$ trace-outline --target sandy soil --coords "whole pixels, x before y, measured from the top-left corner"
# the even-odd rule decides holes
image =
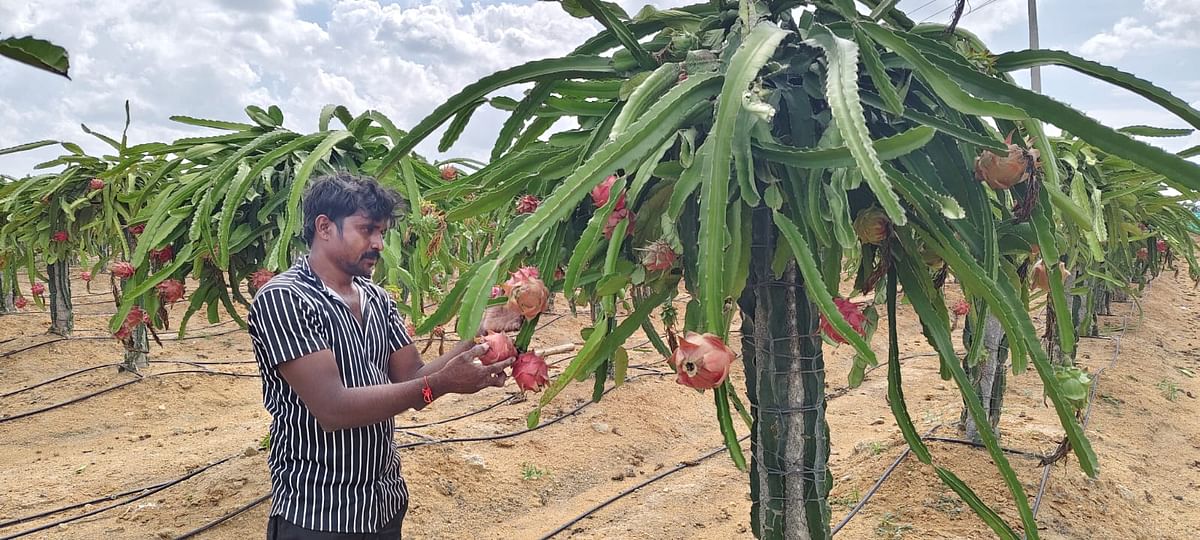
[[[138,378],[109,365],[11,396],[6,394],[75,370],[120,362],[121,345],[101,334],[105,319],[114,309],[103,285],[90,297],[77,282],[77,335],[83,337],[9,353],[50,339],[45,311],[0,316],[0,425],[0,538],[48,524],[52,527],[23,538],[174,538],[233,512],[269,493],[265,454],[256,449],[268,426],[248,337],[228,320],[213,326],[198,318],[190,324],[188,339],[153,347],[154,362],[142,380],[65,407],[15,420],[4,419]],[[413,501],[404,531],[416,538],[538,538],[611,497],[719,448],[712,398],[675,384],[663,359],[646,346],[631,354],[630,380],[597,403],[535,431],[491,441],[436,443],[440,439],[491,436],[520,431],[534,403],[513,398],[514,386],[442,399],[425,411],[397,416],[400,427],[440,422],[397,433],[398,444],[436,442],[401,450]],[[1200,534],[1200,420],[1195,413],[1200,371],[1200,299],[1190,283],[1165,275],[1141,298],[1142,316],[1132,304],[1114,304],[1115,316],[1102,318],[1109,339],[1083,339],[1078,360],[1094,373],[1105,367],[1087,430],[1103,468],[1098,480],[1086,479],[1072,458],[1053,465],[1038,515],[1042,538],[1196,538]],[[748,480],[722,452],[650,483],[568,527],[558,538],[750,538]],[[844,391],[852,351],[845,347],[827,351],[830,426],[833,446],[833,522],[838,523],[905,448],[886,404],[886,368],[872,371],[860,388]],[[992,533],[927,467],[909,457],[838,535],[843,538],[984,538]],[[960,401],[952,382],[942,380],[910,310],[901,305],[900,328],[908,405],[919,430],[955,437]],[[1001,430],[1005,447],[1041,454],[1053,451],[1062,435],[1034,371],[1011,377]],[[1014,525],[1019,523],[1008,493],[985,451],[966,446],[931,442],[935,462],[954,471]],[[196,536],[204,539],[241,540],[263,536],[268,504],[260,504]],[[537,335],[535,345],[551,346],[578,340],[587,316],[558,318]],[[591,382],[569,386],[543,413],[543,424],[590,402]],[[9,526],[10,520],[165,482],[199,470],[193,477],[163,489],[100,502]],[[1013,454],[1010,458],[1031,500],[1037,495],[1043,469],[1037,459]],[[170,372],[205,369],[248,376]],[[54,522],[119,505],[59,526]],[[445,421],[505,400],[485,412]],[[886,350],[881,331],[874,346]],[[742,388],[740,368],[733,376]]]

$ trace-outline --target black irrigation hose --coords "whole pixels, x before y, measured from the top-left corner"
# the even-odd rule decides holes
[[[110,363],[80,369],[42,381],[26,387],[0,394],[0,398],[4,398],[21,393],[84,373],[108,367],[118,367],[123,364],[118,363]],[[256,360],[203,361],[176,360],[151,360],[147,363],[154,364],[186,364],[195,366],[214,365],[245,364],[256,364]]]
[[[691,462],[684,462],[672,469],[648,479],[610,498],[580,515],[551,532],[541,537],[542,540],[547,539],[563,531],[572,525],[612,503],[653,482],[699,462],[725,450],[724,445]],[[888,470],[884,472],[884,477],[880,479],[868,494],[834,530],[835,534],[858,510],[891,473],[898,464],[912,451],[907,447],[904,452]],[[904,357],[900,360],[936,355],[936,353],[919,353]],[[836,389],[828,401],[846,394],[844,391],[838,394]],[[883,365],[881,364],[868,369],[863,376]],[[932,434],[940,425],[932,429],[927,435]],[[739,441],[745,440],[749,435],[740,437]],[[952,439],[944,442],[954,442]]]
[[[237,377],[256,378],[261,376],[257,374],[247,374],[215,371],[204,369],[179,370],[140,376],[134,379],[59,403],[10,416],[0,417],[0,424],[43,413],[76,403],[121,388],[128,386],[143,380],[169,375],[182,374],[201,374],[220,375]]]
[[[241,453],[227,457],[216,462],[198,468],[172,480],[149,487],[143,488],[143,492],[127,500],[98,508],[79,515],[43,525],[13,534],[0,537],[0,540],[10,540],[79,520],[118,507],[126,505],[183,482],[205,471],[238,457]],[[70,506],[28,517],[0,524],[1,528],[76,508],[96,501],[89,502]],[[131,494],[137,491],[133,491],[111,497],[118,497]]]
[[[911,447],[906,446],[902,453],[886,468],[882,475],[860,500],[837,525],[832,528],[831,532],[831,536],[836,534],[864,507],[867,502],[878,490],[894,471],[911,453]],[[930,436],[944,424],[939,424],[930,429],[922,438]]]
[[[594,402],[588,401],[571,411],[540,425],[515,432],[491,436],[442,439],[430,439],[417,443],[411,443],[397,446],[398,450],[403,449],[459,442],[473,442],[499,440],[514,437],[552,425],[576,414],[586,407]],[[176,538],[176,540],[183,540],[205,531],[244,512],[270,498],[270,492],[254,500],[231,513],[221,517],[216,520]],[[723,447],[689,463],[693,465],[714,455],[725,448]],[[685,462],[674,469],[658,475],[655,479],[663,477],[688,466]],[[670,375],[667,373],[647,373],[627,378],[628,382],[642,377],[656,375]],[[605,390],[604,395],[618,387],[614,386]],[[415,433],[410,435],[425,437]],[[593,512],[604,506],[601,506],[591,511]],[[650,483],[645,481],[642,485]]]
[[[242,364],[257,364],[257,360],[237,360],[215,361],[200,361],[168,360],[150,360],[149,364],[164,363],[184,363],[192,365],[219,365]]]
[[[175,480],[90,501],[69,506],[8,522],[0,523],[1,528],[76,508],[104,500],[110,500],[145,490],[150,490],[129,500],[104,507],[85,514],[39,527],[0,539],[8,540],[43,530],[127,504],[145,497],[179,483],[208,469],[237,456],[233,456],[199,469]],[[228,375],[238,377],[258,377],[258,375],[220,372],[203,369],[201,370],[183,370],[149,375],[67,402],[14,417],[0,419],[0,423],[59,407],[134,383],[145,378],[171,374],[192,373]],[[496,440],[515,436],[549,426],[577,413],[592,402],[586,402],[574,410],[537,427],[499,436],[437,440],[432,440],[427,443],[405,445],[397,448],[407,448],[452,442],[469,442],[477,440]],[[270,498],[269,492],[234,511],[207,524],[177,537],[180,540],[189,538],[208,530],[248,510]],[[178,362],[197,365],[210,364],[250,363],[250,361]],[[650,375],[666,375],[666,373],[653,372],[629,377],[627,381]],[[511,399],[511,396],[505,400],[489,407],[489,409]],[[156,363],[170,363],[176,361],[152,361]],[[603,393],[606,394],[617,387],[613,386]],[[88,369],[97,369],[109,366],[96,366]],[[561,316],[547,323],[543,327],[561,318]],[[73,374],[68,374],[54,380],[59,380]],[[443,423],[451,420],[442,420],[434,423]],[[483,412],[478,411],[465,416]]]
[[[26,387],[0,394],[0,398],[4,398],[21,393],[43,386],[77,375],[88,372],[108,367],[116,367],[122,365],[118,363],[110,363],[84,368],[51,378]]]
[[[475,410],[452,417],[424,423],[399,426],[395,427],[397,431],[404,429],[414,429],[428,427],[435,425],[443,424],[459,420],[481,414],[513,400],[515,396],[511,395],[503,399],[480,409]],[[553,366],[575,357],[576,356],[570,356],[550,363],[549,366]],[[646,340],[634,348],[650,343]]]
[[[927,442],[937,442],[957,444],[971,446],[977,448],[986,448],[986,445],[982,443],[964,439],[941,437],[927,437],[922,439]],[[1000,447],[1001,451],[1014,455],[1040,460],[1046,457],[1044,454],[1012,448]]]
[[[540,424],[532,428],[528,428],[512,432],[487,436],[440,439],[397,445],[397,449],[404,449],[459,442],[477,442],[501,440],[518,436],[550,426],[577,414],[585,408],[595,403],[589,400],[572,410],[562,414],[549,421]],[[626,382],[631,381],[642,377],[668,375],[667,373],[647,373],[629,377]],[[619,387],[613,386],[605,390],[602,395],[604,395]]]
[[[1108,369],[1115,366],[1118,360],[1121,347],[1122,339],[1128,326],[1128,317],[1124,316],[1122,323],[1122,328],[1119,334],[1113,338],[1115,343],[1113,356],[1108,366],[1103,367],[1096,372],[1090,389],[1086,412],[1082,424],[1082,430],[1086,432],[1093,408],[1094,399],[1098,392],[1099,380],[1103,373]],[[1032,514],[1035,520],[1048,483],[1053,461],[1044,466],[1039,485],[1038,492],[1032,507]]]
[[[886,480],[911,452],[911,448],[907,447],[903,451],[862,498],[838,524],[831,530],[831,535],[840,531],[861,509],[866,503],[878,490]],[[1094,399],[1099,378],[1104,370],[1115,365],[1120,348],[1120,335],[1116,339],[1117,344],[1111,364],[1097,372],[1089,399],[1088,409],[1083,425],[1085,430],[1090,416],[1092,399]],[[984,445],[969,441],[931,436],[942,424],[933,428],[922,437],[923,440],[963,444],[979,447]],[[1038,494],[1033,506],[1032,511],[1035,518],[1044,492],[1052,463],[1044,467]],[[1041,458],[1041,455],[1026,451],[1003,448],[1001,449],[1006,452],[1024,456]],[[1121,334],[1125,333],[1123,328]]]
[[[702,462],[726,450],[726,446],[720,446],[690,461],[680,462],[675,466],[630,487],[589,509],[556,528],[540,537],[540,540],[546,540],[564,531],[576,523],[616,501],[635,492],[643,487],[686,468],[697,466]],[[739,442],[749,439],[749,434],[738,439]]]
[[[0,353],[0,358],[4,358],[12,356],[16,354],[40,347],[67,340],[67,338],[60,337],[32,345],[19,348],[15,350]]]
[[[5,358],[23,352],[44,346],[65,341],[78,340],[110,340],[114,339],[112,335],[106,336],[77,335],[69,338],[59,337],[4,353],[0,353],[0,358]],[[181,338],[176,337],[160,338],[163,342],[182,341],[218,337],[235,333],[241,331],[241,327],[219,332],[211,333],[187,335]]]
[[[231,513],[223,516],[200,527],[187,532],[175,538],[175,540],[185,540],[191,538],[216,526],[270,499],[271,495],[268,491],[268,493],[257,498],[248,503]]]
[[[480,414],[514,400],[514,395],[510,395],[505,398],[483,408],[475,410],[452,417],[424,423],[399,426],[395,427],[396,431],[421,428],[448,423]]]

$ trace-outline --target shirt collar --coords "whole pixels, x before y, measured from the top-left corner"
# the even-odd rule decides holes
[[[323,292],[328,297],[344,304],[344,300],[335,292],[324,283],[312,268],[309,259],[309,255],[304,255],[299,257],[295,265],[301,278],[308,282],[318,290]],[[360,292],[360,301],[364,306],[369,302],[374,302],[373,296],[368,292],[369,288],[370,280],[357,276],[352,276],[352,281],[357,284]]]

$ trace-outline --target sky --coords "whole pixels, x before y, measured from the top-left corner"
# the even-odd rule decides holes
[[[537,1],[385,0],[36,0],[0,3],[0,36],[33,34],[68,48],[71,60],[71,81],[9,61],[0,61],[0,148],[42,139],[73,141],[95,154],[107,148],[81,130],[80,123],[108,135],[119,135],[124,121],[124,101],[131,101],[130,144],[217,133],[172,122],[172,114],[243,122],[245,105],[278,105],[285,113],[285,126],[298,131],[315,131],[320,110],[328,103],[345,105],[354,115],[371,108],[385,113],[402,129],[413,126],[447,98],[486,74],[532,60],[564,55],[601,28],[594,21],[571,18],[554,2]],[[1064,50],[1123,69],[1159,85],[1200,109],[1200,0],[1038,0],[1041,47]],[[1165,111],[1135,95],[1062,68],[1043,68],[1043,93],[1073,105],[1109,125],[1149,124],[1164,127],[1188,127]],[[995,53],[1028,47],[1026,0],[972,0],[961,25],[979,34]],[[416,149],[428,158],[486,157],[506,114],[484,105],[475,115],[459,143],[446,154],[436,152],[436,133]],[[63,151],[58,147],[0,157],[0,173],[19,176]],[[952,0],[902,0],[898,5],[916,21],[948,21]],[[1147,140],[1172,151],[1200,144],[1200,134],[1184,138]],[[644,0],[617,0],[630,14],[638,12]],[[697,1],[655,0],[658,8]],[[1020,73],[1017,80],[1028,85],[1028,75]],[[519,97],[520,87],[505,91]]]

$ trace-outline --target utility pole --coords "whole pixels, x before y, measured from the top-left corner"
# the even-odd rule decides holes
[[[1039,44],[1036,0],[1028,0],[1029,49],[1039,49]],[[1041,93],[1041,87],[1040,66],[1035,66],[1031,68],[1031,87],[1034,92]]]

